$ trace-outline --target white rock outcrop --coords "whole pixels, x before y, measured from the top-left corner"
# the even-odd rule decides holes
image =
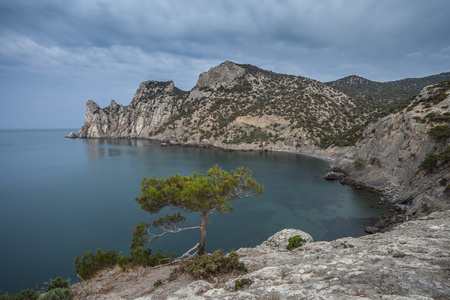
[[[450,211],[433,213],[415,220],[406,222],[398,226],[391,231],[355,238],[344,238],[329,242],[311,242],[291,251],[285,249],[287,239],[298,231],[285,230],[275,235],[261,245],[253,248],[241,248],[237,252],[248,269],[248,273],[225,275],[221,278],[213,278],[206,280],[197,280],[186,275],[171,281],[167,279],[173,266],[143,269],[123,274],[106,273],[90,281],[75,285],[72,289],[76,299],[138,299],[142,300],[171,299],[297,299],[356,299],[417,300],[448,299],[450,292],[449,268],[450,264]],[[252,284],[238,291],[235,290],[235,282],[244,278],[252,280]],[[153,287],[153,283],[159,279],[163,282],[157,287]]]

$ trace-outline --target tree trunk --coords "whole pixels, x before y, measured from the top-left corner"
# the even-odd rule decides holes
[[[198,249],[199,249],[198,254],[201,255],[205,253],[206,234],[206,230],[207,218],[208,216],[206,212],[202,212],[202,217],[201,234],[201,238],[200,243]]]

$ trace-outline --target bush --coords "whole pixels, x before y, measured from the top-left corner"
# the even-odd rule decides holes
[[[156,287],[160,286],[162,284],[162,280],[160,279],[159,279],[153,283],[153,286]]]
[[[96,255],[92,251],[88,252],[85,252],[83,256],[80,261],[79,256],[75,256],[74,265],[76,273],[84,280],[90,279],[96,275],[99,271],[117,264],[118,255],[114,250],[110,250],[102,254],[101,249],[97,249]]]
[[[59,288],[69,288],[69,281],[65,280],[61,277],[56,277],[55,279],[51,280],[50,284],[47,287],[46,292],[48,292],[54,289]]]
[[[118,255],[115,250],[110,250],[102,254],[101,249],[97,249],[96,255],[91,251],[84,254],[80,261],[77,255],[74,262],[75,272],[84,280],[94,277],[99,271],[118,265],[124,270],[130,269],[141,266],[154,266],[169,262],[169,256],[159,250],[155,255],[151,255],[152,249],[147,249],[143,250],[140,246],[139,248],[132,250],[130,257],[123,255]]]
[[[428,133],[430,135],[436,138],[437,139],[445,139],[449,137],[450,137],[450,126],[448,125],[440,125],[431,129]]]
[[[437,155],[432,153],[428,153],[430,154],[427,154],[425,160],[420,164],[419,168],[425,170],[428,172],[432,172],[436,167],[438,162]]]
[[[37,300],[40,298],[40,294],[37,292],[31,289],[21,291],[19,294],[13,295],[6,295],[0,296],[0,299],[3,300]]]
[[[432,153],[428,153],[426,156],[425,160],[420,164],[419,168],[425,170],[430,173],[437,167],[439,161],[443,162],[444,164],[449,162],[450,160],[450,147],[448,147],[443,151],[441,152],[436,154]]]
[[[132,250],[130,257],[122,256],[118,259],[117,263],[124,271],[128,269],[132,269],[141,266],[156,266],[165,263],[169,262],[171,260],[167,254],[163,253],[159,250],[155,255],[151,255],[152,249],[142,249],[140,246],[139,248]]]
[[[292,250],[301,246],[307,242],[306,240],[302,238],[298,235],[295,235],[288,240],[288,244],[286,248],[287,250],[292,251]]]
[[[244,279],[236,280],[235,281],[235,290],[237,291],[243,288],[250,286],[253,282],[252,280],[247,278],[242,278]]]
[[[42,300],[72,300],[74,295],[72,293],[69,288],[63,288],[57,287],[59,288],[55,288],[46,293],[42,298]]]
[[[234,271],[247,272],[247,269],[243,263],[239,262],[239,255],[235,252],[231,252],[228,256],[224,256],[223,252],[218,250],[212,254],[196,255],[186,260],[182,261],[178,267],[173,270],[171,276],[175,275],[179,273],[187,273],[194,277],[199,278],[207,278],[211,276],[211,275],[229,273]]]
[[[428,214],[429,212],[430,214],[431,209],[429,205],[427,203],[423,203],[421,206],[422,213],[423,212]]]
[[[364,161],[360,158],[359,158],[355,160],[353,164],[355,169],[360,169],[364,167]]]

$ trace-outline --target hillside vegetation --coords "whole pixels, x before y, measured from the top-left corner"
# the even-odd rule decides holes
[[[387,107],[388,105],[397,104],[406,101],[417,94],[426,86],[438,83],[450,79],[450,72],[449,72],[439,74],[420,78],[409,78],[395,81],[385,82],[376,82],[354,75],[342,78],[335,81],[327,82],[325,84],[341,91],[356,98],[367,100],[375,106],[373,107]]]

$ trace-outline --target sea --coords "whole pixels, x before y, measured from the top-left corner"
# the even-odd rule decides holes
[[[328,241],[347,236],[357,237],[364,235],[364,226],[373,224],[377,218],[392,214],[388,207],[379,204],[380,198],[378,194],[356,189],[336,182],[322,179],[329,168],[329,162],[300,154],[277,152],[230,152],[210,149],[181,147],[162,147],[155,141],[136,139],[69,139],[64,137],[76,129],[60,129],[56,130],[0,130],[0,295],[5,292],[16,293],[24,289],[42,287],[52,279],[60,276],[74,283],[78,281],[73,265],[75,256],[82,256],[86,251],[107,250],[111,249],[128,254],[133,228],[142,222],[151,222],[157,217],[142,211],[135,199],[140,193],[140,184],[144,176],[166,177],[172,174],[189,175],[195,172],[204,173],[216,164],[228,171],[242,166],[251,169],[256,180],[266,188],[263,196],[243,199],[233,202],[234,210],[231,214],[214,213],[208,220],[207,230],[206,251],[211,252],[219,248],[225,252],[258,245],[277,232],[286,228],[300,229],[310,234],[315,241]],[[176,235],[164,236],[148,246],[155,252],[159,249],[182,254],[199,242],[200,232],[187,231]],[[200,225],[201,221],[200,214],[190,213],[187,217],[186,226]],[[168,208],[160,214],[171,212]]]

